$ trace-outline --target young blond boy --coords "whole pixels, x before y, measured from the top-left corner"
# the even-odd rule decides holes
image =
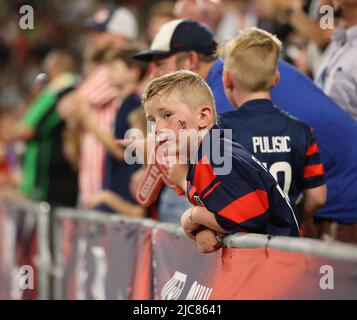
[[[205,81],[196,74],[189,71],[180,70],[160,77],[150,82],[143,95],[143,104],[147,119],[151,124],[161,147],[167,147],[169,154],[174,150],[180,150],[181,145],[187,145],[187,154],[195,154],[195,159],[189,159],[187,165],[174,165],[171,171],[171,179],[185,190],[193,206],[184,213],[181,220],[182,226],[187,235],[196,240],[201,251],[208,252],[217,249],[220,245],[215,235],[241,231],[290,236],[299,236],[299,228],[293,211],[276,181],[259,162],[240,145],[235,142],[225,138],[224,133],[216,124],[215,102],[211,91]],[[202,137],[197,145],[190,143],[188,134],[185,141],[180,141],[178,133],[182,131],[197,131]],[[218,153],[223,154],[225,161],[231,164],[231,169],[227,172],[220,170],[223,164],[216,161]],[[174,142],[165,138],[174,135]],[[172,148],[172,144],[177,148]]]
[[[292,206],[297,216],[298,222],[303,228],[304,235],[315,236],[312,221],[314,213],[324,205],[326,200],[326,189],[323,165],[320,160],[318,145],[311,128],[297,119],[278,108],[271,99],[270,90],[278,83],[280,75],[277,68],[281,45],[280,41],[273,35],[263,30],[252,27],[244,30],[235,38],[226,44],[223,50],[224,60],[224,70],[223,77],[226,94],[229,100],[238,109],[221,115],[219,121],[221,127],[231,129],[233,138],[262,162],[275,177],[283,190],[289,197]],[[302,193],[304,198],[299,203]]]

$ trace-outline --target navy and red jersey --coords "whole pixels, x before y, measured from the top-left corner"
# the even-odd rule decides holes
[[[281,189],[274,178],[256,158],[235,141],[226,137],[224,131],[215,125],[205,136],[199,148],[194,163],[190,164],[187,179],[187,196],[193,205],[204,205],[208,210],[214,214],[217,222],[228,233],[247,232],[286,236],[299,236],[299,225],[293,210]]]
[[[288,195],[293,208],[297,214],[299,223],[301,222],[301,216],[298,211],[296,204],[300,196],[304,189],[317,187],[325,184],[324,167],[320,160],[319,149],[312,129],[299,120],[291,116],[273,104],[272,100],[266,99],[259,99],[246,102],[237,110],[221,114],[219,121],[221,127],[227,129],[232,129],[232,133],[233,139],[239,142],[261,162],[263,163],[270,172],[277,180],[284,192]]]

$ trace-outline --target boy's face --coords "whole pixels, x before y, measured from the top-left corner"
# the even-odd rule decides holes
[[[178,152],[183,148],[187,148],[188,144],[188,136],[182,137],[181,138],[186,140],[181,142],[179,135],[180,130],[193,130],[198,131],[200,128],[199,120],[200,116],[200,108],[194,109],[181,102],[174,95],[169,98],[158,95],[152,98],[149,102],[144,105],[147,119],[152,129],[155,133],[157,141],[160,146],[168,143],[175,142],[176,151]]]
[[[152,98],[145,106],[145,110],[147,119],[151,124],[153,130],[157,135],[164,131],[170,130],[178,134],[180,129],[194,129],[198,130],[198,127],[196,119],[196,113],[194,109],[190,108],[185,104],[179,101],[179,99],[173,96],[165,98],[158,95]]]

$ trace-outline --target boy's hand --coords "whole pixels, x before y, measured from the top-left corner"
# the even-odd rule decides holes
[[[192,211],[196,208],[194,207],[187,209],[184,213],[181,218],[181,224],[183,229],[187,236],[194,240],[196,239],[195,231],[201,227],[201,225],[195,222],[192,218]]]
[[[224,244],[217,239],[216,234],[215,232],[209,229],[204,229],[206,230],[199,231],[196,235],[196,243],[198,248],[201,253],[210,253],[219,250],[222,246]]]
[[[186,190],[186,178],[188,170],[188,166],[185,164],[169,164],[168,167],[168,178],[171,182],[180,187],[184,190]]]

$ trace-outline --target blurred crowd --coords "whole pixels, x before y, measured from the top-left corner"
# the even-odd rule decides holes
[[[282,59],[290,63],[318,84],[329,95],[353,118],[357,119],[357,101],[355,87],[351,89],[355,97],[340,96],[338,90],[328,83],[328,77],[321,68],[321,63],[327,65],[331,58],[324,58],[338,26],[352,27],[357,24],[356,9],[349,14],[339,2],[356,7],[353,0],[197,0],[155,1],[133,0],[129,1],[67,0],[42,1],[0,0],[0,68],[0,192],[2,197],[20,198],[24,196],[36,200],[49,202],[53,207],[62,206],[92,208],[106,212],[118,212],[133,216],[157,218],[164,221],[179,222],[178,214],[188,207],[188,203],[172,199],[172,189],[162,190],[156,204],[146,209],[137,203],[133,194],[144,169],[138,165],[127,165],[123,159],[123,148],[117,144],[116,139],[123,139],[126,131],[131,128],[139,128],[146,132],[146,120],[140,107],[140,95],[150,79],[171,70],[164,60],[147,62],[131,58],[134,54],[149,47],[164,24],[178,18],[191,19],[207,25],[213,30],[217,40],[221,44],[235,36],[245,27],[256,26],[275,34],[283,43]],[[34,29],[22,30],[19,25],[20,7],[25,4],[34,7]],[[351,41],[356,58],[356,29],[344,41]],[[321,9],[324,4],[334,8],[332,16],[325,16],[329,12]],[[321,18],[333,25],[326,28],[321,27]],[[342,70],[351,73],[348,77],[356,79],[356,70]]]

